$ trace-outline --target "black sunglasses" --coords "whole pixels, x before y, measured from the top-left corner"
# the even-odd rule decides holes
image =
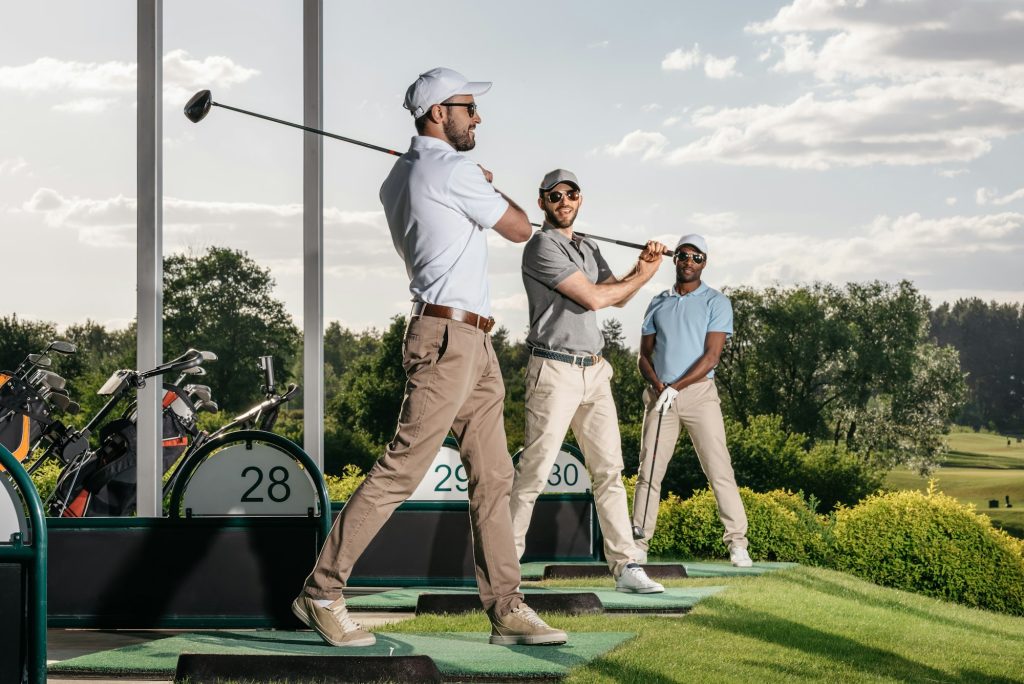
[[[554,204],[560,203],[564,195],[569,200],[574,202],[579,200],[580,196],[580,190],[570,190],[564,193],[561,191],[551,191],[546,193],[545,196],[548,202]]]
[[[691,260],[696,264],[701,264],[705,262],[707,256],[697,253],[689,253],[681,251],[677,251],[675,254],[676,259],[685,263],[687,259]]]
[[[478,107],[476,103],[441,103],[442,106],[449,107],[464,107],[467,109],[467,113],[470,118],[474,118],[478,110]]]

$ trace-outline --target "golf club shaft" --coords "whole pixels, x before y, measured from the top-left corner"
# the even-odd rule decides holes
[[[286,121],[254,112],[219,103],[215,102],[211,102],[211,106],[216,106],[288,126],[332,138],[378,151],[395,156],[401,156],[401,152],[327,132],[322,130]]]
[[[601,241],[609,242],[615,244],[640,250],[646,249],[646,245],[619,240],[600,236],[589,233],[585,233],[574,231],[574,234],[583,238],[588,238]],[[665,250],[662,256],[673,256],[673,252],[669,250]]]
[[[636,534],[634,530],[634,539],[643,539],[649,505],[655,464],[658,444],[660,437],[660,432],[664,411],[659,411],[658,424],[657,423],[655,438],[650,461],[650,468],[647,485],[647,491],[645,499],[643,518],[639,530],[641,533],[639,537]]]
[[[216,102],[210,99],[210,106],[215,106],[305,131],[321,135],[381,152],[394,156],[402,156],[401,152],[335,134],[319,129],[298,124],[255,112]],[[576,235],[586,238],[608,242],[623,246],[641,250],[645,249],[645,245],[599,236],[593,234],[576,232]],[[672,256],[673,252],[667,250],[662,254],[666,256]],[[542,227],[542,224],[530,223],[535,227]],[[210,91],[200,91],[208,97]]]

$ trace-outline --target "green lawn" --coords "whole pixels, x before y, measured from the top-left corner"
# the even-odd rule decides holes
[[[1018,443],[1013,439],[1008,447],[1006,437],[987,433],[955,432],[948,436],[951,451],[944,464],[933,475],[941,491],[965,503],[973,504],[979,512],[989,515],[995,524],[1018,537],[1024,538],[1024,443]],[[926,490],[929,480],[903,468],[896,468],[888,474],[884,483],[886,488],[896,490],[909,489]],[[1006,508],[1005,496],[1009,496],[1014,508]],[[991,500],[999,501],[999,508],[988,508]]]
[[[756,577],[712,578],[728,589],[704,600],[685,617],[634,616],[626,615],[581,617],[545,616],[550,623],[571,633],[587,631],[631,631],[639,637],[571,673],[567,683],[618,682],[656,683],[690,681],[729,682],[800,681],[813,682],[1024,682],[1024,619],[978,610],[873,585],[844,574],[817,568],[802,567]],[[455,631],[487,630],[487,620],[482,614],[462,616],[425,616],[379,629],[390,632]],[[697,586],[710,580],[667,580],[667,586]],[[593,586],[592,580],[543,583],[547,586]]]

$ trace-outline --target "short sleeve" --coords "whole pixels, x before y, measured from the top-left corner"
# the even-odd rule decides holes
[[[598,248],[594,245],[593,255],[598,269],[597,283],[601,283],[614,275],[603,255]]]
[[[543,232],[537,232],[528,242],[523,252],[522,270],[524,274],[553,289],[573,273],[580,271],[555,241],[546,237]]]
[[[648,306],[644,316],[641,331],[642,335],[649,335],[657,333],[657,327],[654,319],[660,297],[660,295],[652,299]]]
[[[725,296],[719,294],[711,299],[709,303],[709,311],[708,332],[723,332],[730,336],[733,334],[733,312],[730,300]]]
[[[465,158],[456,165],[449,180],[448,188],[452,205],[469,219],[485,229],[493,228],[509,207],[509,203],[486,179],[478,165]]]

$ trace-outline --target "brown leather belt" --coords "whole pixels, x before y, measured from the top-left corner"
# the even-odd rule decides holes
[[[436,317],[453,320],[470,324],[486,333],[491,331],[495,323],[493,317],[486,318],[475,313],[455,308],[421,302],[414,302],[411,313],[411,317],[424,316]]]

